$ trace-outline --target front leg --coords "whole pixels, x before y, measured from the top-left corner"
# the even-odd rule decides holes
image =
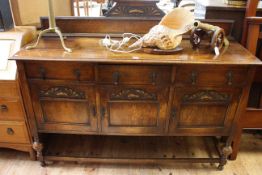
[[[37,153],[37,158],[40,162],[42,167],[44,167],[46,165],[44,159],[42,152],[43,148],[43,144],[37,141],[33,143],[33,148]]]
[[[221,151],[221,154],[220,163],[218,167],[218,170],[223,170],[224,166],[227,162],[227,160],[228,156],[232,154],[232,147],[230,146],[224,146]]]

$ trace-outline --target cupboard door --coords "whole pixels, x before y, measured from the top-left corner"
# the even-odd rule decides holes
[[[31,86],[32,91],[33,105],[39,129],[45,132],[65,132],[70,131],[70,133],[74,132],[79,133],[97,131],[97,119],[96,114],[95,95],[95,91],[93,86],[87,86],[83,85],[79,86],[75,85],[66,85],[54,83],[50,84],[46,83],[33,83]]]
[[[172,107],[170,113],[170,118],[169,131],[171,134],[196,135],[226,135],[230,130],[231,124],[233,121],[236,110],[237,109],[240,92],[239,90],[229,89],[223,89],[215,88],[211,89],[191,88],[176,88],[174,94]]]
[[[165,87],[158,88],[154,87],[140,86],[122,86],[111,87],[107,86],[100,89],[100,100],[101,106],[100,113],[102,121],[102,132],[105,134],[135,134],[139,135],[156,134],[160,134],[164,132],[164,130],[166,119],[166,114],[169,89]]]

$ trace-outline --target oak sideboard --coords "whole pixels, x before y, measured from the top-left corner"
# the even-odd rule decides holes
[[[69,37],[66,41],[69,47],[73,48],[73,53],[65,53],[56,38],[45,38],[37,49],[31,50],[23,49],[11,58],[16,61],[21,89],[30,128],[34,142],[33,147],[37,152],[37,156],[43,165],[49,161],[99,161],[148,162],[183,161],[210,163],[219,163],[219,169],[223,169],[232,150],[231,146],[235,127],[241,114],[245,109],[249,92],[255,69],[261,62],[240,45],[234,42],[222,51],[221,55],[215,56],[208,47],[203,46],[198,50],[193,50],[187,40],[182,42],[183,51],[172,55],[156,55],[139,52],[124,54],[111,52],[99,45],[100,38]],[[219,138],[218,157],[198,158],[190,158],[165,155],[161,157],[153,155],[156,151],[145,152],[157,143],[161,147],[170,145],[175,136],[198,136]],[[86,149],[90,148],[99,149],[99,147],[114,149],[109,141],[116,141],[119,137],[122,151],[119,155],[110,154],[106,156]],[[128,149],[129,144],[124,143],[137,138],[142,142],[148,139],[152,141],[143,147],[144,152],[137,154],[142,146],[135,142],[131,144],[133,148]],[[131,154],[131,150],[137,146],[137,151]],[[161,140],[154,144],[154,140]],[[183,145],[178,149],[183,150]]]

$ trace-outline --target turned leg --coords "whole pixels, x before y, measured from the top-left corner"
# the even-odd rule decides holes
[[[241,139],[242,131],[242,127],[238,127],[235,135],[233,139],[232,145],[232,149],[233,149],[232,153],[229,157],[230,160],[236,160],[237,155],[240,147]]]
[[[220,162],[218,168],[218,170],[223,170],[224,166],[227,162],[228,155],[229,156],[232,152],[232,147],[230,146],[224,146],[221,151],[221,155]]]
[[[33,144],[33,148],[37,153],[37,159],[41,162],[41,166],[44,167],[46,165],[44,160],[42,152],[43,148],[43,144],[38,142],[34,142]]]

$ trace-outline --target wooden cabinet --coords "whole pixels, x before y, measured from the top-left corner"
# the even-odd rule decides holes
[[[238,104],[240,97],[240,90],[236,89],[207,88],[201,87],[185,87],[181,88],[176,88],[175,91],[172,104],[169,131],[172,134],[195,135],[227,135],[230,131],[230,130]]]
[[[114,135],[121,140],[120,136],[223,136],[226,141],[223,145],[217,158],[190,158],[190,162],[219,163],[220,170],[225,164],[227,158],[231,152],[231,139],[234,133],[233,126],[237,124],[240,115],[246,104],[252,77],[256,66],[262,63],[236,43],[231,43],[228,49],[219,56],[212,55],[209,49],[203,47],[201,51],[194,51],[188,43],[182,42],[184,49],[181,54],[167,55],[157,55],[133,52],[126,54],[115,53],[109,52],[99,45],[99,39],[81,38],[70,39],[71,45],[81,49],[66,55],[62,49],[37,49],[30,51],[21,50],[14,58],[17,62],[20,80],[24,82],[21,87],[34,139],[34,147],[38,154],[38,159],[44,164],[44,160],[59,160],[88,161],[98,158],[111,161],[112,157],[106,157],[91,151],[87,152],[84,147],[78,145],[71,140],[75,136],[70,134],[92,135]],[[139,156],[144,160],[151,162],[166,160],[162,153],[160,157]],[[71,138],[61,142],[57,140],[48,141],[42,140],[41,135],[59,137],[61,140]],[[59,42],[50,41],[46,39],[41,44],[50,44],[50,48],[60,48]],[[74,148],[74,153],[67,153],[60,150],[68,150],[67,145],[61,143],[67,143]],[[185,159],[176,158],[172,155],[168,155],[167,160],[185,161]],[[117,160],[129,162],[128,158],[119,156]],[[56,145],[54,149],[59,149],[60,155],[56,155],[52,145]],[[48,148],[43,152],[43,145],[48,142]],[[106,143],[93,143],[107,147]],[[77,140],[81,140],[82,136],[76,136]],[[94,140],[100,140],[98,136]]]
[[[114,134],[125,135],[136,134],[138,135],[145,134],[149,135],[154,134],[163,134],[167,117],[167,101],[169,93],[169,87],[136,86],[107,86],[100,88],[100,114],[102,122],[102,133],[109,134]]]
[[[38,126],[41,131],[46,132],[74,132],[79,133],[92,132],[97,131],[97,116],[95,92],[94,86],[90,85],[84,85],[69,83],[46,83],[42,80],[31,83],[32,95],[34,102],[33,104],[37,121]]]

